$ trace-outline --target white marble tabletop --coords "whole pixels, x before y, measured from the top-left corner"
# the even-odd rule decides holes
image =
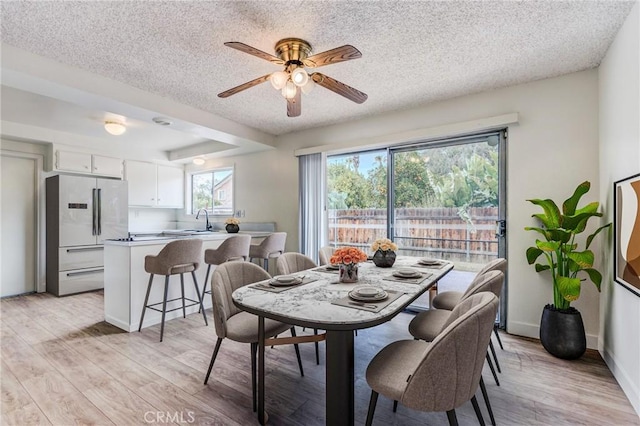
[[[447,263],[442,267],[437,268],[417,267],[415,269],[432,275],[420,284],[410,284],[383,279],[402,267],[413,267],[419,258],[399,256],[392,268],[380,268],[369,262],[359,263],[359,279],[357,283],[345,284],[338,282],[338,274],[311,270],[299,273],[318,280],[280,293],[269,292],[245,286],[235,291],[232,296],[234,301],[240,308],[252,313],[296,325],[336,330],[366,328],[387,321],[432,286],[453,268],[453,264]],[[364,284],[373,285],[388,290],[400,291],[405,294],[378,312],[374,312],[335,305],[330,302],[345,296],[355,287]]]

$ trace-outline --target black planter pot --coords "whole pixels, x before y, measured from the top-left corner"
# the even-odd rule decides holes
[[[540,328],[540,339],[543,346],[549,353],[559,358],[566,359],[576,359],[582,356],[586,350],[586,339],[584,327],[580,312],[574,308],[570,308],[566,310],[557,309],[552,305],[546,305],[543,311]]]
[[[229,224],[228,223],[225,227],[225,230],[229,233],[238,233],[239,231],[239,225]]]
[[[391,267],[395,263],[396,257],[396,253],[390,250],[386,251],[378,250],[373,254],[372,260],[375,265],[379,267]]]

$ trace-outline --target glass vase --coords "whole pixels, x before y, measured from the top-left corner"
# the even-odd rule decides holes
[[[352,263],[350,264],[339,264],[339,281],[342,283],[354,283],[358,281],[358,263]]]

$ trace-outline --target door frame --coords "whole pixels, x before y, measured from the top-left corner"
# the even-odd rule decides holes
[[[43,182],[44,159],[44,155],[40,154],[17,151],[6,149],[0,149],[0,156],[34,160],[35,165],[34,170],[34,180],[35,184],[34,191],[34,203],[36,210],[34,224],[35,248],[35,269],[34,274],[36,281],[35,286],[36,292],[41,293],[46,291],[46,283],[45,258],[46,254],[45,239],[45,194]]]

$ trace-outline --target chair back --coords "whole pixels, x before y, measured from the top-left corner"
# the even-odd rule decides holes
[[[494,270],[500,270],[506,277],[507,271],[507,260],[503,258],[497,258],[486,264],[476,275],[481,275]]]
[[[317,266],[312,259],[302,254],[294,252],[288,252],[290,253],[285,253],[277,259],[276,268],[276,274],[283,275],[291,274],[310,269]]]
[[[251,246],[250,253],[251,251],[251,257],[260,258],[269,258],[273,254],[281,254],[284,252],[285,248],[287,233],[285,232],[275,232],[270,235],[263,240],[258,246]]]
[[[269,274],[257,265],[247,262],[227,262],[216,267],[213,274],[211,284],[211,288],[214,322],[217,336],[224,339],[227,335],[226,324],[227,320],[241,311],[233,302],[232,297],[232,293],[237,289],[246,285],[272,278]]]
[[[204,259],[206,264],[219,265],[230,260],[237,260],[239,259],[246,260],[249,254],[249,250],[251,242],[251,235],[239,235],[230,237],[223,241],[217,249],[206,249]]]
[[[475,394],[479,383],[486,354],[498,307],[498,298],[491,292],[482,292],[468,298],[457,305],[451,315],[454,319],[434,340],[425,350],[424,356],[414,372],[407,379],[407,384],[400,402],[407,407],[423,411],[448,411],[456,408],[471,399]]]
[[[161,275],[169,275],[177,273],[194,271],[197,269],[202,258],[202,249],[203,241],[199,239],[186,239],[169,242],[156,256],[149,255],[145,257],[145,270],[147,273]]]
[[[498,270],[493,270],[486,273],[477,275],[462,296],[460,300],[461,302],[472,295],[482,292],[487,291],[491,292],[498,297],[500,297],[504,281],[504,274]]]
[[[329,265],[331,256],[332,256],[335,249],[336,248],[328,246],[324,246],[320,248],[319,253],[319,259],[320,265]]]

